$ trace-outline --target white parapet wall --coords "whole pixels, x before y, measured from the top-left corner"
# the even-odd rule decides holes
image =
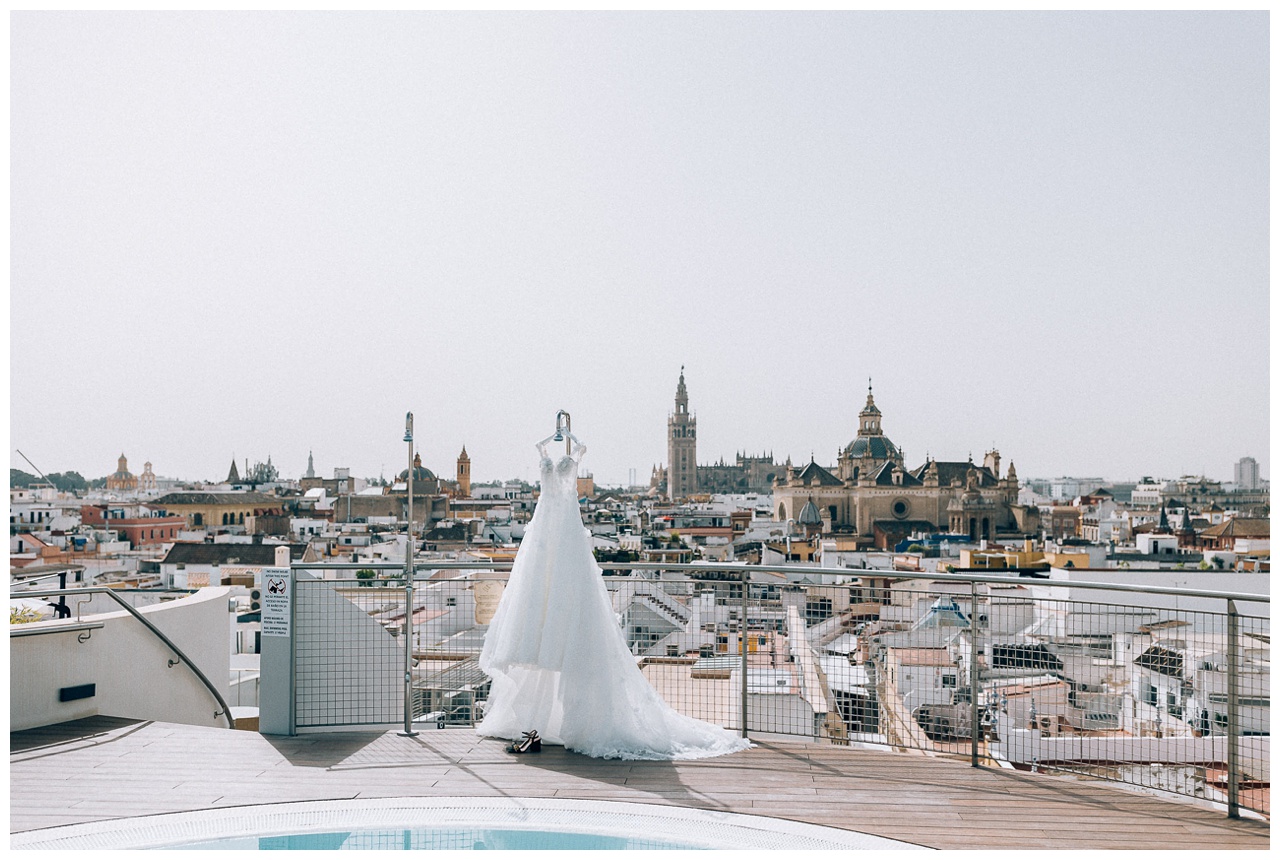
[[[227,719],[214,714],[220,709],[216,699],[196,675],[156,635],[125,610],[81,616],[79,621],[50,620],[22,626],[24,633],[39,630],[39,635],[10,636],[10,730],[15,731],[97,715],[198,725],[226,727]],[[230,668],[227,629],[230,588],[210,587],[179,599],[141,608],[139,612],[176,644],[226,698]],[[61,702],[61,691],[93,685],[93,695]],[[99,625],[91,629],[65,630],[70,626]]]
[[[1101,737],[1071,736],[1045,736],[1040,731],[1014,730],[1006,733],[1002,742],[991,744],[992,752],[998,757],[1022,765],[1044,765],[1117,766],[1134,763],[1171,765],[1186,764],[1207,764],[1221,766],[1227,761],[1227,738],[1222,735],[1194,737],[1143,737],[1123,736]],[[1249,779],[1269,782],[1269,736],[1247,736],[1239,739],[1240,766]]]

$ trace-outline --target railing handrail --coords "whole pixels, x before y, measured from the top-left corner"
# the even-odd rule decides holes
[[[224,698],[198,666],[171,640],[135,608],[114,593],[113,589],[102,587],[61,589],[27,593],[23,597],[49,597],[65,595],[104,594],[108,596],[141,623],[174,652],[181,662],[191,670],[215,698],[223,710],[219,713],[226,718],[231,729],[235,729],[235,721],[230,708]],[[217,711],[214,716],[220,716]]]
[[[604,570],[668,570],[686,572],[790,573],[801,572],[809,574],[938,581],[971,582],[1022,586],[1037,585],[1095,590],[1239,600],[1249,602],[1270,603],[1269,595],[1250,593],[1129,584],[1053,579],[1043,577],[1049,570],[1037,568],[1016,568],[1011,570],[1040,575],[1012,577],[962,571],[945,572],[907,571],[873,569],[719,563],[607,562],[598,564]],[[510,570],[512,561],[475,562],[418,560],[414,562],[414,570]],[[404,571],[404,563],[293,562],[293,569],[386,569]]]
[[[760,565],[729,562],[673,563],[654,561],[598,563],[604,571],[637,571],[636,579],[605,577],[605,583],[615,583],[625,590],[633,586],[642,594],[653,586],[656,595],[663,586],[675,584],[680,595],[687,595],[693,582],[716,582],[717,605],[738,609],[725,621],[717,614],[716,631],[719,641],[727,628],[729,640],[751,629],[749,607],[757,602],[757,587],[767,584],[766,606],[776,602],[773,592],[780,594],[794,616],[805,611],[805,602],[798,606],[785,595],[798,591],[834,597],[847,593],[850,601],[872,599],[881,603],[878,593],[895,593],[911,597],[931,593],[947,594],[957,599],[976,602],[991,601],[993,612],[998,604],[1012,603],[1015,613],[1022,612],[1021,604],[1033,604],[1037,607],[1047,602],[1051,607],[1069,603],[1077,611],[1107,613],[1106,604],[1115,604],[1114,611],[1129,615],[1134,609],[1156,613],[1173,612],[1173,619],[1183,618],[1182,613],[1212,618],[1223,613],[1212,608],[1214,601],[1224,601],[1228,628],[1227,636],[1228,690],[1226,733],[1228,783],[1226,788],[1228,815],[1236,818],[1241,810],[1240,785],[1245,776],[1246,753],[1239,749],[1241,732],[1241,653],[1245,647],[1249,633],[1240,629],[1243,616],[1235,608],[1238,603],[1253,603],[1256,607],[1248,617],[1252,623],[1269,619],[1269,595],[1123,582],[1073,581],[1072,576],[1113,575],[1120,579],[1138,579],[1142,573],[1128,574],[1124,569],[1082,568],[1014,568],[1008,569],[966,568],[938,571],[822,567],[802,565]],[[967,670],[953,675],[950,684],[942,683],[943,697],[939,702],[930,697],[930,704],[944,704],[946,713],[934,714],[925,725],[908,706],[908,698],[924,690],[920,686],[904,693],[896,668],[891,676],[886,670],[884,645],[856,661],[850,656],[851,665],[864,664],[868,679],[852,682],[869,690],[862,696],[870,704],[854,706],[858,712],[868,711],[873,721],[871,729],[865,729],[865,714],[856,718],[865,731],[883,732],[884,742],[902,749],[920,749],[927,753],[959,754],[967,732],[968,757],[972,766],[981,766],[984,760],[1002,759],[1012,747],[992,749],[992,743],[1018,746],[1024,761],[1030,743],[1031,766],[1035,769],[1043,728],[1036,720],[1036,691],[1032,689],[1029,715],[1003,709],[1005,726],[998,726],[1001,718],[993,709],[991,696],[1003,689],[999,668],[1010,664],[995,664],[996,646],[1005,640],[991,638],[995,635],[1018,638],[1030,631],[1022,621],[998,634],[990,634],[986,617],[969,611],[967,622],[969,637]],[[455,560],[416,557],[407,565],[403,562],[309,562],[291,564],[294,570],[328,570],[332,579],[318,578],[315,583],[343,590],[348,585],[380,585],[378,580],[360,580],[348,574],[361,569],[373,569],[392,580],[392,591],[399,592],[407,570],[413,570],[412,581],[422,593],[443,589],[445,595],[455,594],[451,589],[465,589],[482,580],[503,578],[513,566],[512,558]],[[1166,712],[1182,727],[1176,734],[1172,728],[1160,733],[1160,703],[1146,702],[1155,706],[1155,737],[1192,737],[1193,724],[1208,723],[1212,715],[1212,726],[1217,727],[1221,718],[1220,709],[1206,703],[1198,716],[1175,713],[1170,699]],[[414,645],[418,634],[405,635],[403,645],[406,658],[474,657],[474,650],[436,650],[452,638],[437,639],[423,632],[424,639],[438,644]],[[739,710],[743,735],[747,736],[756,707],[751,703],[748,679],[750,671],[747,662],[750,649],[744,639],[738,639],[742,702]],[[1139,715],[1137,707],[1139,692],[1126,686],[1127,695],[1133,700],[1132,725],[1122,727],[1123,701],[1114,715],[1119,721],[1113,726],[1136,738],[1151,737],[1150,714]],[[818,701],[813,696],[830,695],[820,665],[813,668],[818,672],[819,684],[810,684],[807,674],[800,677],[801,697],[812,703]],[[1068,696],[1064,710],[1076,711],[1077,721],[1071,724],[1083,733],[1092,717],[1087,704],[1074,701]],[[414,679],[411,673],[405,672],[406,700],[405,705],[406,725],[412,721]],[[1201,732],[1209,735],[1208,748],[1192,750],[1199,755],[1219,756],[1222,744],[1212,740],[1217,728],[1202,728]],[[637,573],[640,571],[666,571],[688,573],[691,579],[667,580]],[[412,630],[413,607],[410,588],[403,602],[406,634]],[[1071,749],[1054,747],[1051,739],[1047,742],[1055,753],[1065,750],[1069,758],[1051,764],[1055,769],[1070,770]],[[806,631],[813,622],[806,618],[788,619],[786,631],[789,638],[800,624]],[[1131,655],[1110,654],[1103,663],[1126,664],[1130,662],[1142,665],[1140,660],[1130,660]],[[1082,749],[1075,754],[1081,767],[1091,768],[1104,758],[1096,761]],[[455,631],[470,624],[464,613],[461,627],[454,627],[455,617],[439,635],[452,637]],[[1048,663],[1041,665],[1033,659],[1015,666],[1049,673]],[[1122,774],[1103,774],[1103,778],[1130,782],[1140,779]],[[793,576],[762,576],[761,574],[799,574],[808,578],[808,582],[792,582]],[[902,606],[896,604],[889,620],[903,620]],[[1055,684],[1062,685],[1067,677],[1060,668],[1050,673],[1059,679]],[[1124,593],[1160,596],[1155,599],[1124,598]],[[1178,598],[1194,598],[1199,608],[1188,608],[1187,602],[1177,603]],[[430,578],[434,572],[447,570],[458,573],[439,575],[453,578]],[[954,657],[957,670],[961,669],[962,657],[948,652],[947,659]],[[805,643],[804,634],[796,634],[791,643]],[[761,703],[762,713],[767,724],[769,707]],[[738,662],[732,653],[719,652],[733,663]],[[1014,734],[1004,738],[996,736],[1006,728]],[[1011,594],[1002,590],[999,586],[1014,587],[1017,591]],[[1221,633],[1219,622],[1213,622],[1212,633]],[[1168,761],[1183,761],[1174,750]],[[1061,596],[1062,590],[1074,588],[1080,591]],[[786,722],[785,731],[792,734],[795,727]],[[944,693],[947,686],[956,688],[949,697]],[[1248,761],[1256,759],[1256,753],[1250,750]],[[1062,720],[1065,725],[1064,714],[1058,713],[1055,719]],[[1019,734],[1019,719],[1026,735]],[[1051,707],[1047,714],[1054,718],[1055,711]],[[940,740],[929,732],[941,732]],[[1158,635],[1152,634],[1153,641],[1162,641]],[[1025,722],[1028,718],[1033,721],[1028,729]],[[1157,779],[1155,787],[1160,788],[1164,785]],[[963,687],[968,687],[966,699],[963,695]],[[1033,633],[1031,639],[1044,638]],[[869,593],[859,597],[858,590]],[[840,711],[829,707],[828,713]],[[859,697],[851,695],[850,702]]]
[[[71,565],[64,569],[25,578],[20,578],[20,569],[16,571],[11,571],[11,575],[10,586],[36,582],[57,577],[65,576],[78,571],[83,572],[86,568],[82,565]]]
[[[11,639],[19,637],[88,631],[102,628],[106,625],[101,622],[70,622],[55,626],[34,628],[29,624],[11,625],[9,633]]]

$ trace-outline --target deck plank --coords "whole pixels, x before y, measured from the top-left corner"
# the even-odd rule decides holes
[[[507,755],[501,742],[480,738],[466,730],[426,731],[411,739],[393,732],[268,737],[249,732],[94,718],[10,735],[11,832],[120,817],[287,801],[397,797],[502,796],[609,800],[690,807],[772,817],[842,828],[938,848],[1001,848],[1048,849],[1269,848],[1268,823],[1254,820],[1231,821],[1220,811],[1150,796],[1092,779],[967,766],[964,761],[845,747],[769,740],[736,755],[696,761],[666,762],[601,761],[549,746],[539,755]]]

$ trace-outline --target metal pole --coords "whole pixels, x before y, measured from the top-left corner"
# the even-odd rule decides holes
[[[971,644],[970,687],[971,706],[970,710],[971,758],[971,767],[979,767],[979,715],[978,698],[980,689],[978,663],[980,651],[978,624],[978,600],[977,581],[971,583],[971,600],[969,621]]]
[[[288,668],[289,686],[288,722],[289,736],[296,736],[297,732],[297,642],[298,638],[297,617],[298,593],[297,589],[298,577],[291,561],[288,575],[289,613],[289,645],[290,651]]]
[[[1238,710],[1239,688],[1239,619],[1234,600],[1227,600],[1228,642],[1227,655],[1228,663],[1227,728],[1228,814],[1230,818],[1239,818],[1239,779],[1240,775],[1239,760],[1239,733]]]
[[[408,444],[408,465],[406,486],[408,499],[407,508],[408,519],[406,533],[405,562],[405,611],[402,632],[405,653],[404,672],[405,691],[404,696],[404,727],[403,736],[412,737],[418,734],[413,731],[412,684],[412,636],[414,539],[413,534],[413,485],[414,473],[413,434],[413,416],[410,411],[406,416],[405,440]]]
[[[741,736],[745,739],[748,735],[748,679],[747,634],[747,605],[749,574],[745,569],[742,573],[741,589],[742,587],[739,627],[739,642],[741,654],[741,709],[742,719]]]

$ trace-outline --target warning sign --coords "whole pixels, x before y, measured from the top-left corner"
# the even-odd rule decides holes
[[[291,582],[288,569],[278,568],[264,568],[261,572],[261,632],[263,636],[275,636],[288,637],[290,633],[291,599]]]
[[[475,607],[475,624],[480,625],[486,625],[490,623],[495,614],[505,587],[505,583],[499,581],[485,580],[475,581],[474,587]]]

